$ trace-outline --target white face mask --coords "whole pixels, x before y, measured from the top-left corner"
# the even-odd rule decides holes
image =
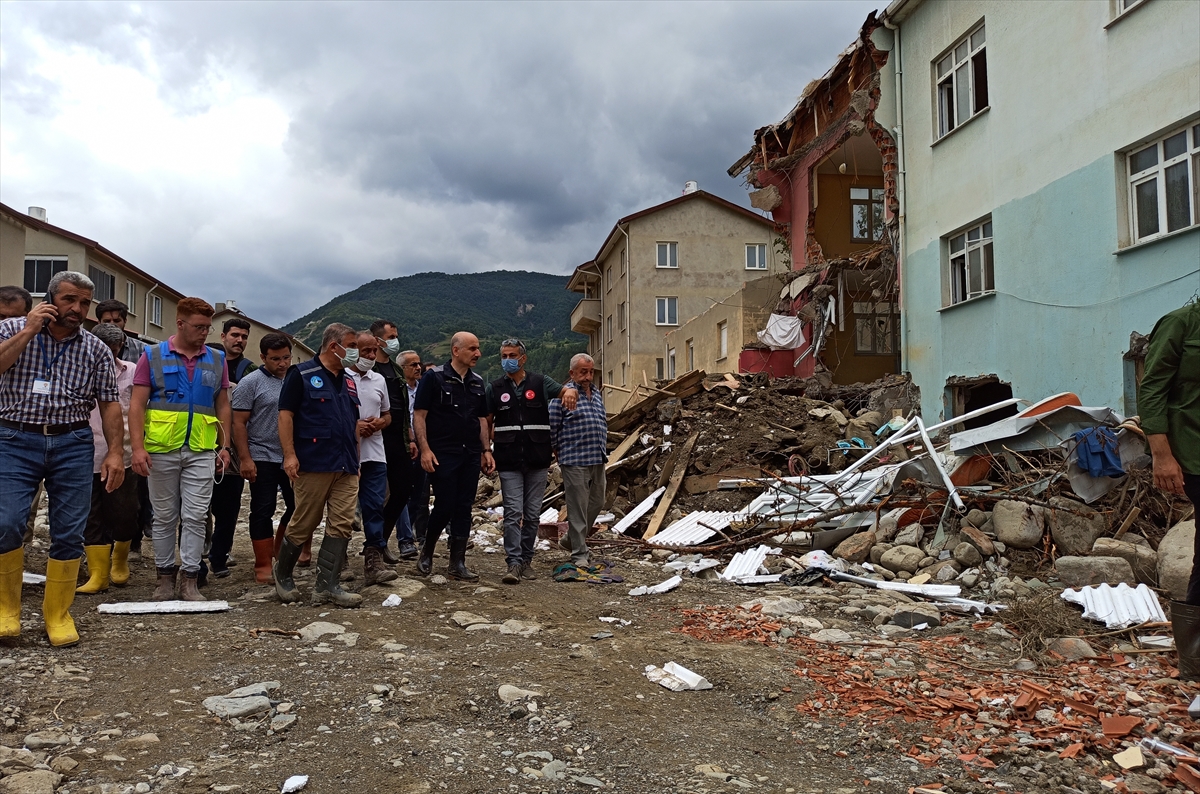
[[[374,359],[368,359],[360,358],[352,365],[360,372],[365,373],[372,370],[376,363]]]

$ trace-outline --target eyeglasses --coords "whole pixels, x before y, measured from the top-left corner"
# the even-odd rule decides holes
[[[181,320],[180,322],[193,328],[199,332],[203,332],[206,334],[211,333],[212,329],[212,324],[199,325],[184,321]]]

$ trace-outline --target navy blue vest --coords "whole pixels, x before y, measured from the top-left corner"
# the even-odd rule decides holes
[[[497,470],[504,471],[535,470],[549,468],[552,458],[548,405],[542,374],[527,373],[521,385],[517,386],[509,376],[505,375],[491,383],[497,405],[494,416],[493,452]]]
[[[329,372],[315,359],[296,365],[303,384],[304,396],[294,416],[294,445],[301,472],[339,472],[359,474],[359,446],[356,431],[359,401],[356,384],[347,374],[342,376],[342,389],[336,389]]]

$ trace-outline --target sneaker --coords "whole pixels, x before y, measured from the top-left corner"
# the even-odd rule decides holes
[[[524,562],[521,566],[521,570],[520,575],[522,579],[533,580],[538,578],[536,573],[532,566],[532,562]]]
[[[401,541],[399,545],[399,557],[403,560],[415,559],[418,555],[418,551],[417,547],[413,542],[407,541]]]
[[[509,564],[506,574],[502,578],[502,582],[506,584],[518,584],[520,581],[523,568],[522,564],[518,563]]]

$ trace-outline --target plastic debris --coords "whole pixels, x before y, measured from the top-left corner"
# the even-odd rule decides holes
[[[708,680],[694,672],[674,662],[668,662],[661,668],[651,665],[647,665],[644,674],[649,680],[675,692],[690,690],[702,690],[711,689],[712,685]]]
[[[629,591],[629,595],[636,596],[665,593],[673,589],[681,584],[682,580],[680,576],[676,575],[656,585],[635,587]]]
[[[281,790],[281,794],[288,794],[299,791],[307,785],[309,778],[307,775],[294,775],[286,779]]]
[[[1156,594],[1144,584],[1140,584],[1134,589],[1123,583],[1113,587],[1107,584],[1064,590],[1061,596],[1064,601],[1082,606],[1084,618],[1104,623],[1110,629],[1124,628],[1151,622],[1165,622],[1166,618]]]
[[[44,585],[46,581],[45,575],[31,573],[29,572],[23,572],[22,583],[25,585],[40,584]]]
[[[137,602],[107,603],[98,605],[97,611],[104,614],[121,614],[128,615],[151,614],[191,613],[204,613],[228,611],[231,607],[227,601],[217,601],[213,600],[201,602],[171,600],[158,602]]]
[[[384,607],[391,607],[398,606],[403,602],[399,595],[393,593],[383,600],[382,605]]]
[[[846,571],[846,565],[845,561],[834,558],[827,552],[823,550],[814,550],[803,555],[799,560],[800,564],[807,568],[814,568],[844,572]],[[870,564],[866,563],[863,567]]]

